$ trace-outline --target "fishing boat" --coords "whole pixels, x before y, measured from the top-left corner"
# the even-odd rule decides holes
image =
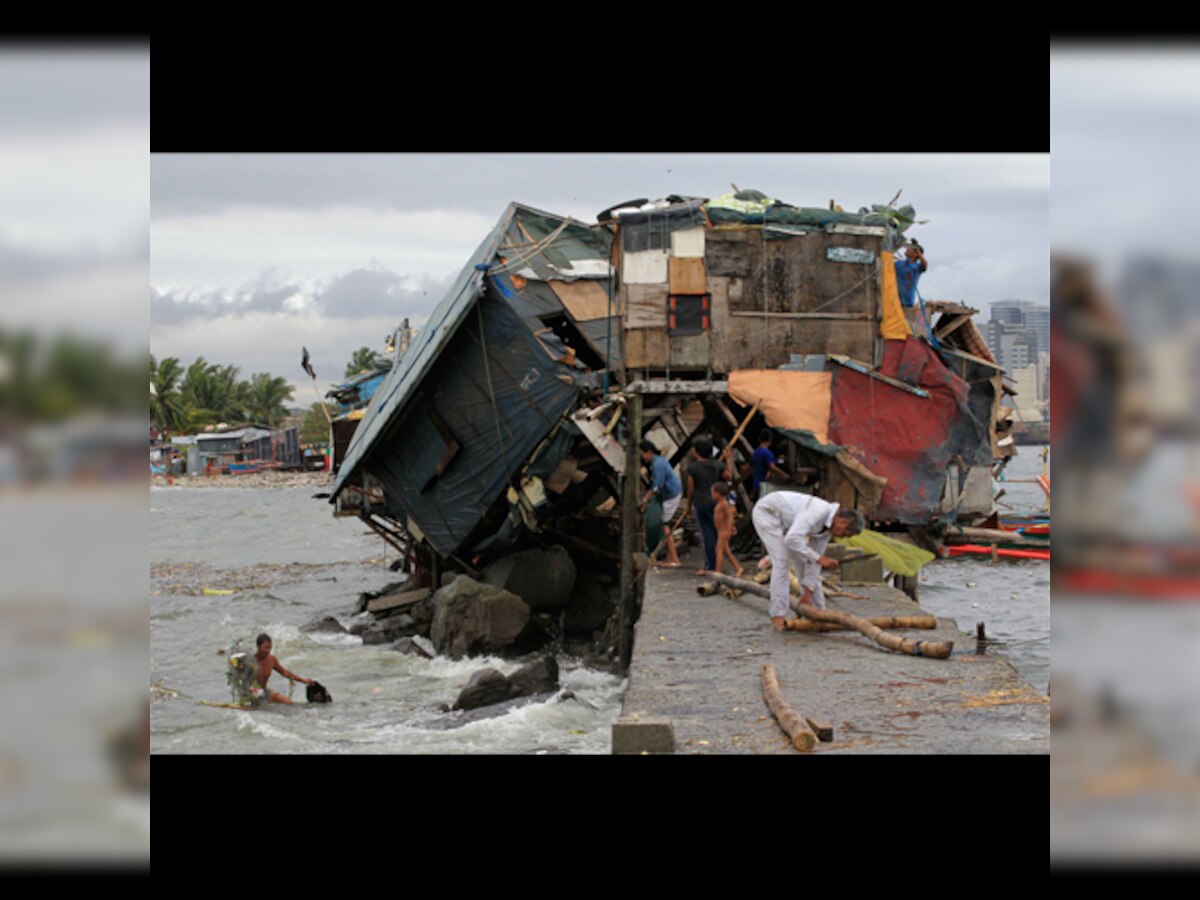
[[[228,468],[231,475],[254,473],[260,471],[260,463],[256,462],[247,462],[243,463],[231,463]]]

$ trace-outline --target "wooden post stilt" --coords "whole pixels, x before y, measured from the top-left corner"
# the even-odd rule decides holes
[[[640,522],[639,494],[640,490],[640,466],[639,445],[641,438],[642,412],[642,396],[636,393],[629,396],[626,405],[627,422],[625,472],[623,477],[622,502],[621,570],[620,578],[621,596],[619,654],[621,670],[627,670],[631,658],[634,620],[636,616],[637,575],[634,554],[639,546]]]

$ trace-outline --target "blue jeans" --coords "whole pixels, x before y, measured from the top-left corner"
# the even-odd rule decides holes
[[[693,510],[700,532],[705,558],[705,569],[713,572],[716,568],[716,548],[717,536],[714,519],[715,504],[710,503],[706,506],[696,505]]]

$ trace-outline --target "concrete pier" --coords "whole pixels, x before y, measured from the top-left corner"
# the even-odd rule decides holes
[[[813,753],[1049,753],[1049,698],[1032,688],[995,649],[978,656],[975,637],[959,631],[953,620],[941,619],[937,630],[906,630],[898,633],[920,639],[955,641],[954,654],[944,661],[891,652],[853,631],[826,633],[775,632],[770,626],[766,599],[745,594],[733,601],[722,595],[698,596],[695,553],[688,553],[682,569],[657,569],[647,572],[643,607],[636,632],[622,717],[614,727],[614,752],[641,752],[638,733],[647,734],[646,752],[664,752],[663,735],[668,722],[675,753],[797,753],[763,701],[761,670],[764,662],[773,663],[784,699],[799,714],[831,722],[834,740],[818,744]],[[869,599],[827,598],[827,606],[863,616],[908,615],[924,612],[903,593],[885,584],[846,588]]]

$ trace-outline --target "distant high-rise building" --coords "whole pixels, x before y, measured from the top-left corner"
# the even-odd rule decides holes
[[[1039,352],[1049,352],[1050,346],[1049,307],[1037,306],[1027,301],[1003,300],[991,304],[991,320],[986,324],[986,340],[998,364],[1010,371],[1027,366],[1037,364]]]
[[[1049,307],[1043,307],[1031,306],[1025,313],[1024,325],[1035,333],[1037,340],[1037,349],[1038,353],[1050,351],[1050,312]]]

